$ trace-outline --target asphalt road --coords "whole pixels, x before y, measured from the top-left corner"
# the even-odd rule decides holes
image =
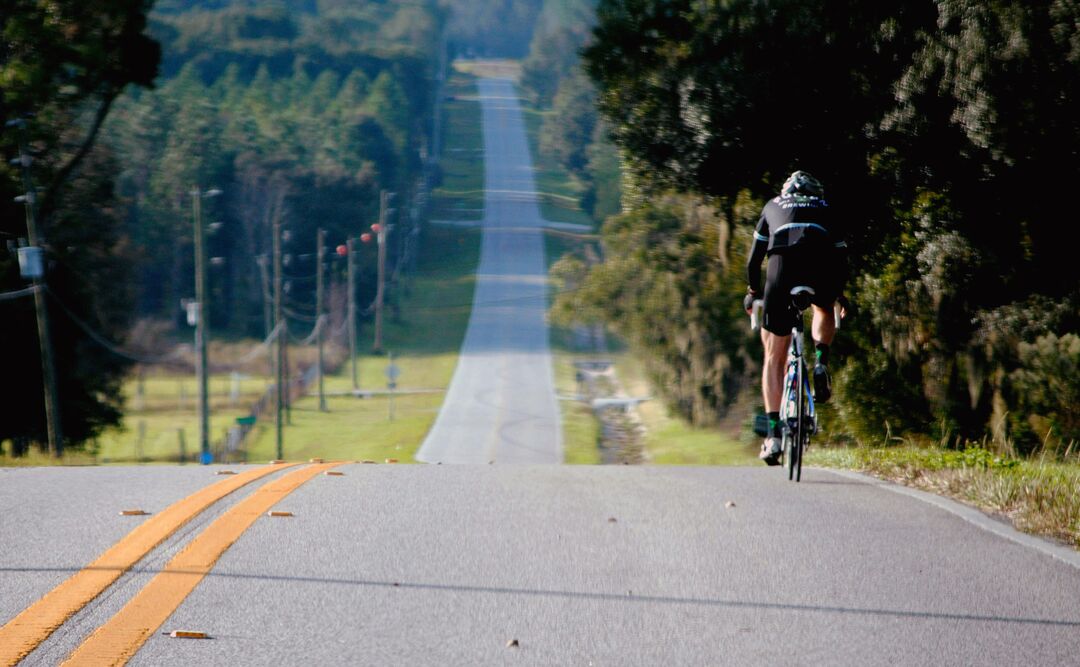
[[[1080,568],[986,531],[934,505],[826,471],[806,470],[802,484],[789,483],[776,468],[347,465],[340,477],[317,476],[277,504],[293,518],[259,517],[131,661],[137,665],[655,665],[659,664],[1002,665],[1071,665],[1080,662]],[[0,522],[3,621],[55,584],[59,575],[75,571],[141,518],[117,517],[114,507],[131,501],[154,510],[202,480],[217,481],[206,468],[163,467],[4,471],[0,491]],[[44,644],[24,664],[56,664],[133,596],[162,565],[224,508],[219,508],[162,546]],[[207,632],[211,640],[172,639],[159,633],[179,629]]]
[[[561,431],[545,317],[548,288],[541,217],[520,104],[509,79],[479,79],[479,95],[482,103],[485,164],[485,206],[482,247],[472,312],[454,376],[437,419],[415,458],[428,463],[562,463]]]
[[[222,499],[177,530],[59,627],[22,661],[28,665],[58,665],[133,607],[137,622],[160,613],[168,620],[134,628],[150,637],[133,648],[133,665],[897,665],[1080,665],[1080,556],[1037,541],[1026,542],[1001,524],[850,476],[808,468],[797,485],[776,468],[604,467],[496,464],[561,462],[558,421],[543,314],[546,302],[542,236],[519,109],[508,82],[482,81],[489,188],[476,305],[447,403],[419,456],[424,461],[481,465],[342,465],[341,476],[316,475],[290,492],[280,489],[306,467],[277,470]],[[145,523],[169,515],[163,510],[218,481],[218,466],[0,469],[0,638],[16,616]],[[195,582],[192,592],[169,603],[166,595],[147,595],[162,578]],[[169,565],[192,552],[213,569],[202,580]],[[288,518],[245,510],[262,497]],[[175,629],[207,633],[209,639],[176,639],[162,635]],[[212,539],[227,525],[242,525],[238,538]],[[145,509],[150,516],[119,516],[120,509]]]

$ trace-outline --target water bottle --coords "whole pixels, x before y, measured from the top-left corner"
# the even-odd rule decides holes
[[[762,325],[763,309],[763,300],[757,299],[752,302],[751,317],[751,329],[754,331],[758,331]]]

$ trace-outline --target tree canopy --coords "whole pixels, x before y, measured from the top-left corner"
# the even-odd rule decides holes
[[[1077,227],[1061,220],[1060,196],[1078,176],[1080,65],[1076,36],[1080,5],[1066,0],[1038,3],[941,0],[894,5],[866,2],[600,0],[597,27],[583,58],[640,202],[673,191],[691,194],[717,210],[713,271],[738,273],[749,230],[762,203],[795,168],[810,170],[825,182],[830,201],[847,214],[856,276],[852,290],[862,313],[841,344],[847,353],[835,417],[849,433],[869,437],[888,418],[892,427],[976,437],[988,432],[1026,442],[1040,415],[1021,412],[1022,398],[1007,378],[1020,363],[1017,345],[1043,334],[1076,330],[1080,267],[1067,256],[1080,237]],[[742,316],[717,307],[670,322],[671,335],[697,336],[709,320]],[[715,344],[713,353],[735,360],[743,351]],[[633,300],[621,308],[650,309],[649,301]],[[718,407],[733,397],[717,394]]]
[[[119,419],[121,403],[118,388],[127,364],[91,341],[79,323],[91,322],[98,332],[118,338],[128,325],[131,312],[127,307],[130,250],[120,225],[122,205],[113,195],[111,174],[115,171],[115,155],[97,142],[100,129],[118,97],[130,86],[151,87],[161,58],[158,44],[145,32],[149,2],[142,0],[113,0],[98,2],[11,0],[0,12],[0,151],[5,159],[0,167],[0,231],[10,252],[0,254],[0,291],[10,292],[24,286],[13,249],[27,238],[23,206],[12,200],[24,191],[19,167],[10,164],[24,144],[34,160],[30,168],[32,184],[38,189],[37,227],[50,269],[47,298],[61,407],[62,431],[70,442],[84,441]],[[0,410],[0,441],[11,439],[20,452],[32,441],[44,443],[46,430],[34,306],[28,298],[0,302],[4,324],[0,329],[0,348],[7,350],[7,399]],[[24,130],[8,124],[17,119],[25,121]]]

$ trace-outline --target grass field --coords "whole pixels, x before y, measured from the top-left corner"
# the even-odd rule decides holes
[[[386,355],[364,354],[360,363],[359,383],[361,390],[385,390],[391,353],[400,372],[397,395],[376,394],[364,399],[353,397],[349,362],[326,380],[328,412],[320,412],[317,396],[311,394],[297,402],[283,436],[283,455],[290,459],[321,458],[410,462],[438,413],[445,390],[451,380],[470,313],[480,246],[480,230],[429,226],[425,229],[416,276],[409,277],[400,290],[400,316],[387,318],[382,342]],[[432,196],[432,218],[438,220],[478,220],[484,216],[484,170],[481,108],[475,83],[478,63],[455,62],[444,92],[443,109],[442,181]],[[253,460],[276,458],[276,433],[273,423],[260,424],[249,445],[248,456]],[[371,325],[362,328],[360,350],[371,349]]]
[[[381,394],[364,399],[352,397],[351,369],[347,360],[325,382],[328,412],[319,412],[319,402],[314,393],[297,401],[290,412],[290,424],[284,429],[284,455],[289,459],[332,458],[410,461],[436,415],[454,369],[471,308],[480,238],[478,230],[428,226],[424,232],[416,275],[406,276],[395,292],[398,310],[389,307],[382,344],[400,370],[397,387],[404,392],[392,398]],[[195,380],[189,373],[181,376],[148,376],[141,387],[134,377],[125,384],[127,411],[121,428],[105,432],[88,452],[65,456],[65,464],[179,460],[182,446],[188,461],[198,454]],[[480,110],[473,76],[457,67],[447,86],[444,107],[443,185],[433,194],[434,218],[476,219],[482,217],[484,180]],[[266,390],[268,378],[251,376],[240,381],[234,398],[230,375],[211,377],[211,440],[219,440]],[[361,390],[385,390],[388,355],[371,355],[372,332],[370,322],[361,326],[359,377]],[[276,459],[275,422],[272,413],[262,416],[245,444],[248,461]],[[37,454],[13,460],[0,455],[0,465],[30,465],[54,462]],[[290,352],[295,360],[311,350]],[[237,343],[232,347],[250,349],[251,344]]]
[[[197,460],[200,445],[197,416],[198,387],[193,375],[151,374],[141,382],[136,377],[127,381],[124,388],[127,410],[122,427],[106,431],[96,441],[96,454],[101,463],[120,462]],[[249,414],[251,406],[266,390],[270,378],[241,376],[234,387],[230,374],[211,375],[209,383],[211,416],[209,429],[211,440],[222,438],[223,432],[236,424],[236,418]]]
[[[541,153],[539,149],[539,138],[540,128],[544,118],[554,112],[537,109],[523,102],[522,107],[530,151],[534,162],[536,186],[540,196],[540,206],[543,217],[550,221],[575,223],[593,226],[595,221],[580,208],[579,201],[584,187],[555,161]]]
[[[432,217],[437,220],[482,220],[484,205],[484,167],[481,116],[481,105],[477,96],[476,77],[461,68],[456,62],[444,89],[443,112],[442,152],[440,159],[442,177],[441,184],[432,192]]]
[[[434,393],[379,395],[361,399],[350,396],[329,396],[327,413],[320,412],[317,397],[311,394],[297,402],[292,411],[292,423],[284,432],[284,456],[290,459],[320,458],[381,461],[391,457],[409,463],[434,420],[454,370],[471,309],[480,237],[478,230],[432,226],[426,229],[416,276],[411,278],[402,298],[399,317],[388,317],[383,339],[384,355],[363,354],[359,375],[361,390],[386,390],[386,372],[391,355],[400,372],[398,390],[440,390]],[[276,458],[276,434],[273,423],[260,424],[247,452],[250,460]],[[347,361],[337,373],[326,378],[327,394],[348,394],[352,388],[350,369]],[[371,326],[366,326],[361,333],[360,351],[371,349]]]

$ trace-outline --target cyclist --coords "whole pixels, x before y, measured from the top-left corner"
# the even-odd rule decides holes
[[[794,171],[784,183],[778,196],[767,202],[757,224],[747,264],[748,288],[743,307],[750,313],[754,299],[760,299],[758,290],[762,260],[768,257],[763,298],[764,306],[761,334],[764,348],[762,390],[770,430],[758,456],[768,465],[779,465],[782,451],[782,430],[779,414],[782,399],[787,351],[795,321],[791,307],[790,289],[804,284],[814,289],[812,335],[815,342],[816,358],[813,374],[814,398],[819,403],[827,402],[831,394],[831,383],[828,371],[829,349],[836,332],[834,305],[839,299],[842,308],[841,317],[846,314],[846,301],[842,295],[847,276],[847,247],[825,198],[822,183],[805,171]]]

